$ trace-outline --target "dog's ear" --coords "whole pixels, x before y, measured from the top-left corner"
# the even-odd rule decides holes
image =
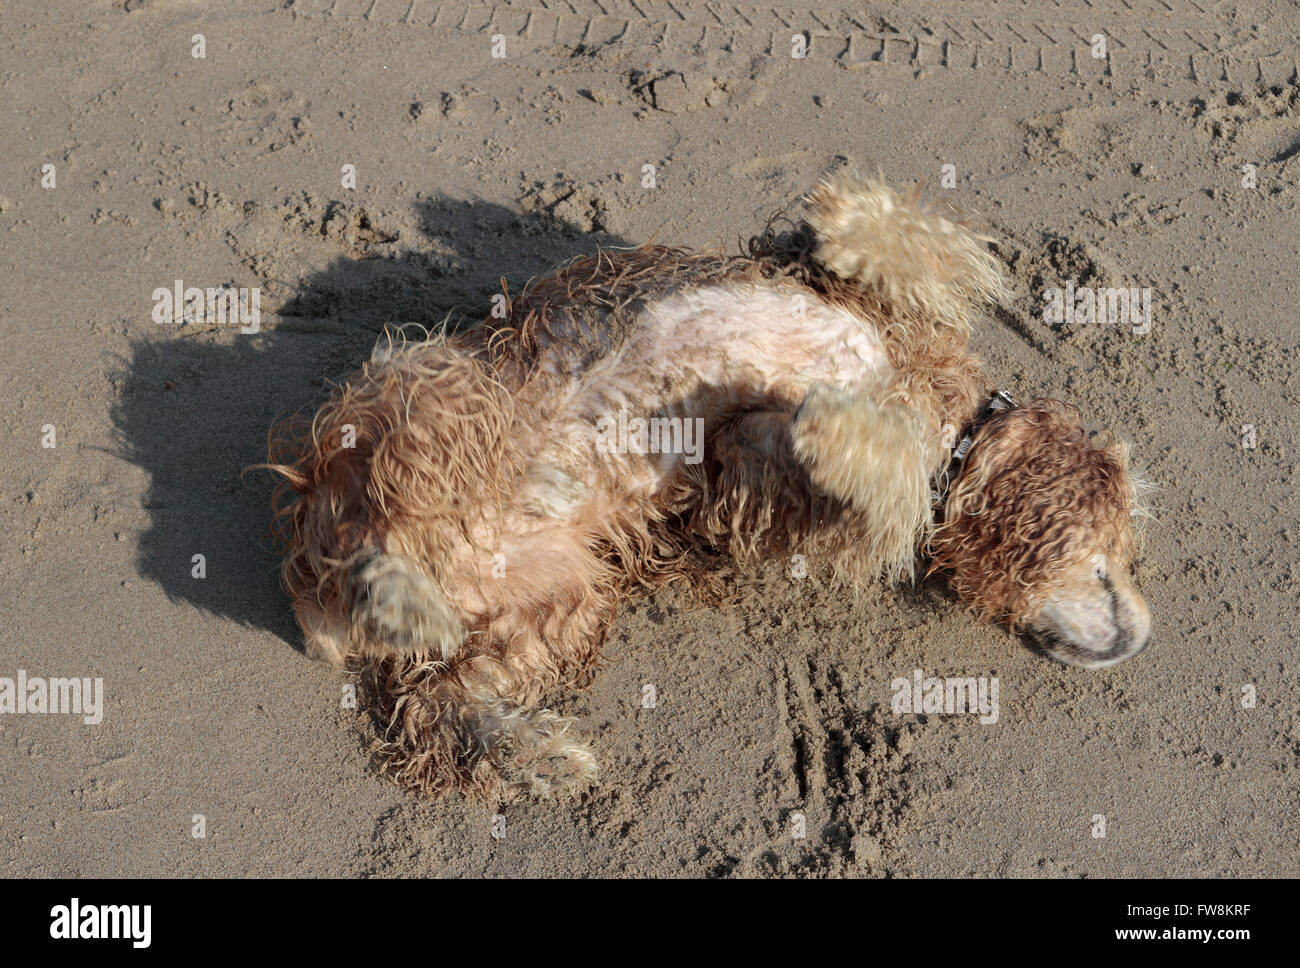
[[[808,394],[795,417],[791,431],[794,454],[817,488],[848,505],[863,522],[868,546],[857,549],[870,569],[893,579],[913,576],[917,549],[930,515],[930,499],[922,417],[911,407],[898,401],[882,401],[868,393],[851,394],[831,387],[814,387]]]

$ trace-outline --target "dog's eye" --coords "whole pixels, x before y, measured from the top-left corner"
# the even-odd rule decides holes
[[[1106,576],[1106,557],[1102,554],[1095,554],[1092,560],[1092,573],[1094,578],[1103,580]]]

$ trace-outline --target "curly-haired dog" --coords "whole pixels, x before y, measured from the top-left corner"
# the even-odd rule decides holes
[[[840,177],[810,194],[806,221],[784,234],[766,232],[739,258],[653,246],[578,259],[510,301],[507,315],[464,334],[422,341],[386,340],[310,421],[290,421],[273,430],[270,463],[283,477],[276,504],[288,550],[282,573],[310,654],[339,664],[354,656],[371,662],[387,730],[380,757],[397,780],[426,793],[454,787],[506,798],[583,787],[595,777],[595,760],[565,719],[535,705],[545,688],[589,677],[621,597],[665,580],[696,575],[704,548],[742,560],[801,552],[850,579],[911,577],[920,557],[985,618],[1027,630],[1047,654],[1076,665],[1101,668],[1143,651],[1151,633],[1148,609],[1126,578],[1137,498],[1122,447],[1091,442],[1073,412],[1048,400],[1015,407],[1003,394],[987,406],[981,368],[968,347],[973,312],[1006,296],[997,262],[960,222],[882,185]]]

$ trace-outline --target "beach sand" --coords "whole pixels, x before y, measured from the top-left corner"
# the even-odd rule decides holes
[[[490,6],[413,0],[139,0],[53,5],[10,3],[0,26],[0,310],[4,401],[0,569],[0,676],[102,678],[102,723],[74,715],[0,715],[0,874],[7,876],[1295,876],[1300,873],[1296,441],[1300,153],[1299,19],[1283,0],[1221,5],[1087,0],[755,6],[683,0],[510,0]],[[270,475],[241,469],[264,458],[267,427],[280,411],[314,406],[325,382],[360,364],[385,325],[483,317],[503,277],[512,291],[572,255],[650,241],[732,249],[829,172],[846,167],[925,188],[983,220],[1020,298],[980,324],[976,341],[995,381],[1018,397],[1057,396],[1132,444],[1135,463],[1158,487],[1135,576],[1155,619],[1149,652],[1110,671],[1088,672],[1044,661],[1005,630],[977,624],[936,581],[853,593],[777,564],[729,583],[722,607],[698,607],[680,590],[629,604],[607,642],[608,667],[588,690],[553,697],[595,744],[604,782],[580,803],[497,806],[454,797],[420,802],[376,775],[367,752],[376,728],[342,700],[356,679],[304,658],[268,536]],[[894,715],[890,682],[924,675],[998,677],[999,717]],[[1041,318],[1045,290],[1064,285],[1150,289],[1150,332],[1119,325],[1050,326]],[[153,292],[183,285],[258,289],[259,332],[204,319],[182,326],[155,323]]]

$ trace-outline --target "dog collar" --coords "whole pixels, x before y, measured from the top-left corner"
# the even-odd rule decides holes
[[[949,487],[959,474],[961,466],[971,447],[978,431],[993,415],[1001,411],[1015,409],[1017,405],[1011,395],[1004,390],[997,390],[980,413],[973,419],[965,434],[953,449],[951,460],[932,493],[934,507],[941,507],[945,501]]]

